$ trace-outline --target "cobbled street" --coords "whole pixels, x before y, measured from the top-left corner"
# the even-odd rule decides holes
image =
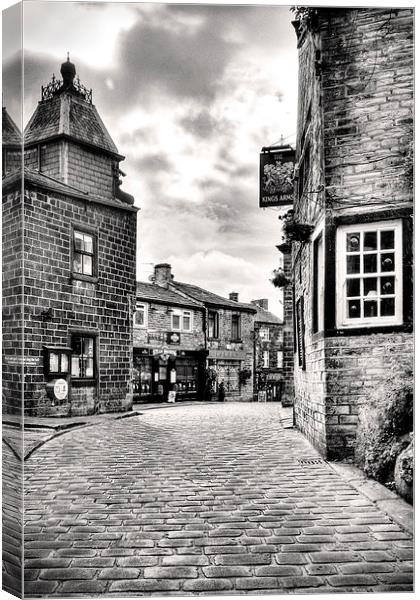
[[[28,595],[112,594],[117,596],[213,593],[280,593],[412,590],[412,537],[322,460],[298,431],[283,427],[284,414],[278,404],[227,404],[163,407],[132,418],[102,422],[96,426],[75,430],[47,442],[26,460],[25,537],[26,591]]]

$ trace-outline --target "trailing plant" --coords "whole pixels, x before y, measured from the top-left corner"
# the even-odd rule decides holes
[[[411,369],[403,370],[396,364],[388,370],[383,382],[371,391],[365,403],[359,411],[359,424],[355,449],[355,461],[365,472],[369,476],[383,483],[392,482],[395,463],[398,456],[410,443],[410,433],[413,429],[413,373]]]
[[[313,233],[314,228],[312,225],[298,222],[295,217],[294,211],[290,210],[282,217],[283,223],[283,233],[286,243],[296,242],[305,243],[309,242],[311,234]]]
[[[279,268],[277,269],[272,271],[272,277],[269,281],[275,286],[273,287],[281,288],[286,287],[291,284],[291,280],[287,277],[283,269]]]

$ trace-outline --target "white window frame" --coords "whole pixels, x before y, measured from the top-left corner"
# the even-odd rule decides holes
[[[260,328],[260,336],[263,342],[264,341],[269,341],[270,339],[270,328],[266,326]]]
[[[193,316],[192,311],[184,310],[173,310],[171,314],[171,331],[178,331],[191,332],[193,323]],[[185,316],[189,316],[189,328],[183,328],[183,319]],[[174,316],[178,316],[179,318],[180,326],[175,328],[173,320]]]
[[[402,220],[392,220],[388,221],[381,221],[359,224],[345,225],[337,227],[336,266],[336,313],[337,327],[342,328],[368,327],[392,325],[401,325],[403,321],[403,284],[402,261]],[[350,318],[346,316],[346,234],[351,233],[374,231],[394,231],[394,260],[395,270],[389,274],[395,277],[395,315],[389,316]],[[378,273],[367,273],[365,277],[378,277]],[[355,275],[355,279],[363,279],[363,272],[359,276]],[[388,273],[384,272],[384,276]]]
[[[133,316],[133,323],[135,328],[139,328],[142,329],[147,328],[148,324],[148,305],[145,303],[140,302],[136,302],[136,310],[134,315]],[[138,307],[143,307],[144,311],[144,323],[145,324],[141,325],[137,323],[135,318]]]
[[[270,354],[268,350],[264,350],[263,353],[263,368],[269,368],[270,364]]]

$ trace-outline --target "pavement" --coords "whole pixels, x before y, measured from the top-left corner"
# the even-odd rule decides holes
[[[411,508],[386,488],[374,486],[349,466],[326,463],[299,432],[290,427],[289,414],[277,404],[229,403],[163,406],[126,419],[101,419],[92,427],[73,428],[39,446],[25,460],[25,596],[97,596],[230,594],[413,591],[413,538],[410,523]],[[9,556],[3,581],[8,588],[18,567]]]

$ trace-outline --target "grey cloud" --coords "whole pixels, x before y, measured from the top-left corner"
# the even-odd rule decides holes
[[[148,176],[152,173],[161,172],[161,171],[170,172],[174,170],[174,166],[168,158],[168,157],[161,153],[154,153],[145,155],[138,159],[134,161],[135,166],[141,172],[146,172]]]
[[[187,115],[179,120],[179,124],[188,132],[199,138],[209,138],[217,134],[221,131],[225,131],[229,124],[224,120],[214,118],[205,108],[196,113]]]

